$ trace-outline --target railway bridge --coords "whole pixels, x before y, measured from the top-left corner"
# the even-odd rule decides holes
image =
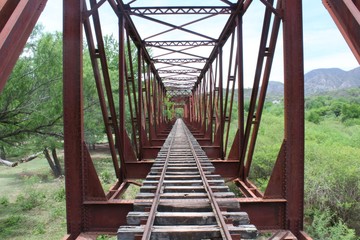
[[[190,239],[175,232],[192,233],[193,238],[226,239],[255,238],[258,231],[270,231],[273,235],[270,239],[311,239],[303,230],[304,166],[304,76],[303,63],[302,0],[228,0],[196,1],[90,0],[63,0],[63,60],[64,143],[66,179],[67,239],[84,239],[95,233],[118,233],[119,239],[156,239],[169,236],[173,239]],[[250,180],[259,129],[276,48],[281,48],[284,89],[284,136],[265,191],[261,191]],[[2,89],[38,18],[48,0],[6,0],[0,2],[0,89]],[[115,175],[117,180],[108,192],[103,189],[84,138],[83,55],[84,50],[89,52],[103,120],[99,125],[105,129]],[[322,0],[348,43],[356,58],[360,63],[360,17],[358,0]],[[249,55],[255,60],[251,94],[247,95],[244,87],[247,80],[247,63],[251,60],[246,52],[251,47],[244,37],[254,21],[260,22],[259,36],[256,50]],[[109,28],[116,33],[118,44],[118,66],[116,78],[110,73],[103,33]],[[136,200],[124,200],[121,196],[134,180],[145,179]],[[241,196],[236,196],[229,192],[223,178],[234,183]],[[260,6],[261,16],[246,20],[254,5]],[[230,129],[236,132],[231,139]],[[177,224],[173,222],[182,221],[187,224]],[[176,116],[183,118],[175,123]]]

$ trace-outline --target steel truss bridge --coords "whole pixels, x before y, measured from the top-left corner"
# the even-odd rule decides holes
[[[183,119],[214,166],[217,174],[234,181],[244,197],[236,199],[258,230],[285,230],[291,232],[299,239],[311,239],[303,231],[304,165],[304,93],[302,7],[302,0],[235,0],[201,1],[85,0],[63,0],[63,25],[64,140],[66,183],[67,223],[68,239],[75,239],[90,233],[115,233],[120,226],[126,224],[126,215],[133,209],[134,200],[122,200],[120,196],[135,179],[142,179],[146,177],[173,124],[165,114],[167,101],[174,102],[173,109],[182,108]],[[249,180],[264,104],[275,52],[279,38],[282,38],[284,95],[284,136],[266,189],[263,193]],[[96,86],[103,117],[103,126],[107,135],[114,170],[117,180],[108,193],[102,187],[84,138],[83,72],[83,41],[87,42]],[[48,0],[6,0],[0,2],[0,90],[4,86],[28,38]],[[322,0],[356,57],[360,63],[360,0]],[[249,61],[244,53],[249,47],[244,40],[246,26],[249,22],[244,20],[255,3],[262,6],[261,25],[257,50],[251,54],[257,58],[249,106],[245,107],[244,84],[246,80],[244,65]],[[106,16],[113,15],[112,30],[118,34],[118,79],[111,79],[104,43],[104,20],[103,9],[107,9]],[[237,129],[235,139],[229,139],[229,127]],[[118,86],[118,100],[113,95],[115,81]],[[129,106],[130,120],[126,120],[125,103]],[[238,107],[238,111],[233,111],[235,101]],[[126,131],[125,124],[130,124],[131,128]]]

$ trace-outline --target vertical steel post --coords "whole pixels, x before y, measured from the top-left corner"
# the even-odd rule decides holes
[[[138,64],[138,89],[138,104],[137,111],[138,109],[137,118],[138,125],[139,145],[139,160],[142,160],[143,158],[143,148],[144,144],[143,137],[142,121],[143,117],[142,112],[144,110],[143,107],[142,87],[142,49],[140,48],[138,48],[137,56]]]
[[[243,48],[243,37],[242,16],[240,13],[237,19],[237,62],[238,72],[237,70],[238,76],[237,75],[238,81],[238,141],[239,147],[238,145],[239,162],[241,157],[240,155],[241,149],[244,144],[244,121],[245,117],[244,112],[244,71]],[[244,170],[244,162],[240,162],[239,176],[244,176],[243,172]]]
[[[83,1],[71,0],[64,0],[64,17],[63,36],[64,40],[63,49],[63,79],[64,83],[63,87],[64,127],[64,137],[65,173],[67,220],[67,230],[70,235],[70,239],[74,239],[83,231],[83,207],[82,203],[83,199],[83,179],[82,170],[83,152],[82,150],[84,138],[83,121],[83,108],[82,85],[82,46],[83,42],[82,35],[83,30],[82,25],[82,17]]]
[[[204,77],[202,84],[202,94],[201,98],[202,104],[202,113],[203,117],[201,125],[202,125],[201,130],[201,131],[205,136],[206,130],[206,77]]]
[[[224,116],[224,111],[223,92],[223,49],[221,48],[219,48],[219,85],[218,89],[219,99],[219,104],[220,110],[219,108],[220,124],[220,130],[219,135],[220,139],[220,158],[223,159],[224,159],[224,140],[223,142],[224,136],[224,125],[225,121]]]
[[[118,25],[119,29],[119,64],[119,91],[119,121],[120,143],[117,145],[122,149],[119,149],[120,158],[122,159],[121,163],[122,163],[120,171],[122,175],[122,179],[126,177],[125,156],[125,137],[126,132],[125,123],[125,81],[125,74],[127,74],[125,70],[125,20],[122,13],[120,13],[119,21]]]
[[[128,78],[126,81],[127,83],[128,98],[129,106],[131,114],[131,123],[133,131],[133,138],[135,146],[137,157],[139,160],[140,158],[140,149],[139,145],[140,137],[137,141],[136,128],[136,123],[135,119],[138,118],[138,104],[136,96],[136,91],[137,91],[135,83],[135,76],[134,71],[135,71],[132,60],[129,61],[129,66],[130,76],[128,76],[127,68],[125,68],[125,73]],[[126,39],[127,43],[127,47],[128,59],[133,59],[131,47],[131,43],[129,35],[127,33]],[[125,62],[125,67],[126,65],[126,60]],[[132,96],[131,98],[131,94],[132,92]]]
[[[283,0],[284,14],[283,28],[284,46],[284,78],[285,90],[284,95],[285,107],[285,130],[286,152],[286,197],[287,201],[286,216],[286,227],[299,237],[300,232],[303,228],[303,209],[304,187],[304,79],[303,56],[302,10],[302,0]]]
[[[212,65],[211,64],[209,71],[209,75],[210,93],[209,100],[210,114],[209,125],[210,131],[209,129],[210,135],[210,139],[213,144],[214,139],[213,136],[213,126],[214,108],[214,103],[213,105],[214,99],[214,95],[213,95],[215,91],[214,92],[215,85],[214,87],[214,82]]]

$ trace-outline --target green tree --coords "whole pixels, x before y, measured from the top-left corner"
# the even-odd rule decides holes
[[[9,147],[16,147],[23,150],[30,148],[43,148],[52,146],[47,146],[47,142],[55,142],[48,139],[61,139],[63,135],[62,130],[62,37],[61,33],[44,33],[42,27],[38,25],[33,32],[9,79],[5,88],[0,96],[0,145],[2,149],[9,149]]]
[[[349,104],[344,104],[342,110],[342,120],[345,121],[349,119],[356,119],[360,118],[360,106],[356,103],[347,103]]]
[[[308,115],[307,120],[310,122],[314,122],[312,123],[319,124],[320,122],[320,115],[315,111],[310,111]]]
[[[321,211],[315,210],[313,215],[314,215],[310,225],[308,226],[306,230],[310,235],[313,239],[326,240],[339,240],[337,239],[346,240],[356,240],[355,230],[349,228],[344,224],[342,220],[336,220],[336,218],[328,209]]]

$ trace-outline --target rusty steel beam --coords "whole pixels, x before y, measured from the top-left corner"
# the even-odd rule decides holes
[[[100,107],[102,112],[105,130],[107,135],[110,150],[113,162],[115,174],[119,179],[120,175],[119,167],[115,145],[112,134],[111,123],[110,125],[110,120],[104,94],[103,86],[101,81],[101,77],[100,70],[97,59],[99,55],[94,42],[93,35],[89,19],[84,19],[84,28],[87,40],[91,62],[98,94]]]
[[[239,14],[242,15],[246,12],[247,8],[243,5],[244,0],[238,2],[235,10],[234,10],[224,28],[217,41],[217,45],[216,46],[212,51],[210,55],[206,64],[202,70],[201,74],[199,76],[199,81],[202,81],[201,80],[209,69],[211,65],[216,58],[218,54],[219,49],[224,46],[224,45],[231,34],[234,30],[236,26],[236,20]],[[252,1],[247,1],[248,4],[252,3],[250,2]]]
[[[119,151],[121,155],[121,167],[122,177],[126,180],[126,159],[130,159],[133,161],[137,161],[135,156],[131,157],[129,155],[133,153],[133,149],[129,142],[125,125],[126,112],[125,107],[125,85],[126,79],[125,75],[127,75],[125,65],[126,61],[125,56],[125,21],[124,17],[119,17],[118,21],[118,35],[119,41],[118,46],[119,50],[118,59],[118,64],[119,68],[118,70],[119,76],[118,80],[119,86],[118,92],[119,96],[119,135],[120,135],[118,140],[120,147]]]
[[[265,48],[263,53],[266,58],[263,75],[262,76],[262,82],[256,110],[255,119],[253,119],[254,124],[253,125],[252,135],[249,144],[248,154],[246,163],[244,176],[247,177],[249,176],[249,173],[252,162],[253,156],[255,150],[255,146],[260,125],[261,121],[263,108],[265,103],[267,89],[270,78],[271,69],[275,52],[276,45],[280,26],[281,18],[275,15],[275,17],[270,38],[269,45]],[[278,2],[278,5],[276,9],[280,9],[281,5],[279,4],[282,2]]]
[[[156,63],[204,63],[208,60],[205,58],[178,58],[176,59],[154,59],[152,60]]]
[[[283,24],[284,50],[284,97],[285,135],[284,137],[286,146],[286,165],[285,169],[286,195],[285,197],[287,201],[286,210],[286,228],[298,236],[303,229],[304,193],[304,71],[303,40],[302,15],[302,0],[283,0],[284,18]]]
[[[139,159],[139,145],[136,132],[137,126],[136,127],[137,122],[136,117],[138,113],[138,107],[136,93],[135,79],[133,62],[129,60],[129,64],[128,65],[125,60],[124,66],[125,65],[126,90],[128,98],[128,102],[130,114],[131,127],[132,133],[132,137],[134,148],[136,155],[137,159]],[[131,44],[128,34],[127,37],[127,43],[126,50],[130,60],[132,58],[133,53],[131,51]]]
[[[123,1],[118,1],[119,4],[115,4],[115,0],[108,0],[114,11],[119,17],[122,12],[125,19],[125,26],[127,30],[127,33],[130,37],[135,45],[138,49],[141,49],[144,59],[150,66],[152,70],[155,74],[156,79],[160,80],[161,79],[159,75],[157,74],[157,70],[152,62],[152,60],[148,52],[144,43],[143,39],[141,39],[140,35],[137,30],[132,20],[128,14],[126,14],[125,7],[125,5],[121,2]]]
[[[84,15],[84,19],[89,17],[93,14],[97,12],[98,10],[107,0],[102,0],[97,3],[93,4],[92,5],[90,10],[88,10],[86,9],[83,15]]]
[[[192,77],[165,77],[161,78],[163,79],[163,82],[170,81],[175,81],[184,82],[197,80],[196,76]]]
[[[13,13],[15,9],[20,1],[21,0],[12,0],[14,1],[9,0],[5,0],[0,2],[0,12],[1,16],[0,21],[0,32],[1,32],[8,21]]]
[[[237,63],[235,67],[237,70],[236,74],[233,75],[237,77],[238,97],[238,114],[237,129],[230,151],[227,159],[236,159],[240,160],[240,156],[241,148],[244,143],[244,134],[245,124],[244,117],[245,119],[244,98],[244,65],[243,42],[243,28],[242,24],[243,24],[242,20],[243,16],[239,15],[236,20],[237,26],[235,34],[237,35],[237,42],[236,59]],[[244,167],[242,163],[239,168],[239,175],[243,174]]]
[[[233,55],[238,53],[235,51],[231,51],[229,58],[229,66],[226,81],[226,92],[225,97],[224,116],[223,114],[224,122],[224,129],[226,128],[225,133],[224,131],[225,137],[224,154],[226,157],[227,153],[227,145],[228,147],[230,129],[232,114],[232,110],[234,97],[235,89],[235,77],[237,72],[237,68],[232,69],[232,65],[234,60],[235,62],[235,66],[237,66],[237,59],[235,56],[235,61]],[[230,49],[234,49],[235,35],[235,33],[233,33],[231,39],[231,44]],[[228,109],[228,105],[229,103],[229,107]],[[228,92],[231,91],[230,93]]]
[[[164,84],[167,88],[168,90],[175,89],[186,89],[192,86],[193,86],[193,82],[181,82],[171,81],[169,82],[164,82]],[[170,86],[171,88],[171,89],[169,88]]]
[[[87,222],[84,230],[87,232],[110,233],[115,233],[120,225],[126,225],[126,214],[133,209],[134,200],[130,200],[112,199],[114,200],[102,201],[84,201],[84,210],[87,216]],[[266,200],[259,198],[237,198],[236,200],[239,202],[242,210],[248,213],[252,223],[256,225],[259,230],[269,230],[284,229],[285,224],[283,221],[283,217],[285,214],[286,199],[272,199]],[[73,237],[68,239],[74,239]]]
[[[323,3],[327,9],[346,41],[354,55],[360,65],[360,40],[359,42],[360,36],[360,0],[323,0]]]
[[[270,23],[272,16],[271,11],[267,8],[265,11],[259,49],[256,68],[255,73],[249,107],[244,136],[244,139],[240,154],[240,159],[241,165],[249,165],[250,158],[246,161],[246,155],[248,151],[248,146],[250,138],[250,134],[255,124],[257,124],[254,120],[253,122],[255,110],[257,103],[260,82],[263,69],[263,65],[266,57],[267,41],[270,28]],[[245,173],[248,173],[249,169],[247,170],[244,166],[244,170],[240,169],[239,175],[244,181],[249,176]],[[275,0],[270,0],[271,6]]]
[[[200,41],[145,41],[145,45],[148,46],[174,46],[196,46],[214,46],[216,45],[216,41],[202,41],[198,40]]]
[[[159,72],[158,70],[159,74],[174,74],[172,73],[181,74],[197,73],[201,72],[198,70],[159,70]]]
[[[159,33],[146,38],[145,40],[161,35],[169,31],[175,30],[180,30],[187,33],[203,38],[214,41],[215,39],[209,36],[199,33],[195,31],[190,30],[186,28],[183,27],[194,23],[199,22],[205,19],[215,16],[215,14],[210,15],[203,18],[198,19],[184,24],[180,26],[175,25],[167,22],[166,21],[158,20],[159,19],[149,17],[144,15],[134,14],[136,16],[140,17],[158,24],[164,25],[171,28],[171,30],[167,30],[164,32]]]
[[[232,12],[232,8],[230,7],[212,6],[207,6],[185,7],[181,6],[175,7],[170,6],[166,7],[130,7],[128,4],[127,8],[126,8],[130,15],[132,14],[149,15],[159,14],[163,15],[168,14],[198,14],[196,15],[203,14],[229,14]]]
[[[82,20],[83,1],[64,0],[64,4],[63,47],[63,78],[64,83],[63,87],[64,121],[64,146],[65,176],[66,197],[67,219],[67,230],[70,235],[68,239],[74,239],[84,230],[84,226],[83,196],[82,192],[83,186],[83,173],[82,164],[83,156],[82,145],[84,141],[83,116],[82,81],[82,48],[83,40],[82,35],[83,31],[82,24]]]
[[[40,15],[45,7],[47,0],[8,0],[1,9],[0,32],[0,72],[0,92],[1,92],[11,73],[11,72],[25,45],[27,40],[31,33]]]
[[[75,42],[75,46],[64,46],[64,57],[68,58],[64,64],[65,91],[72,87],[71,91],[64,95],[64,109],[69,112],[65,114],[67,131],[75,131],[66,133],[65,154],[67,172],[67,192],[68,196],[67,211],[76,211],[68,216],[68,230],[72,237],[82,231],[114,232],[121,225],[132,202],[127,202],[117,199],[130,179],[143,178],[149,171],[152,161],[146,161],[156,157],[167,131],[167,121],[164,115],[165,106],[164,101],[167,96],[176,96],[178,103],[174,108],[184,108],[186,121],[208,156],[215,159],[224,159],[224,150],[228,145],[228,141],[235,87],[235,81],[238,81],[239,119],[237,125],[238,131],[229,154],[236,160],[213,160],[217,173],[230,178],[238,178],[240,169],[240,188],[247,197],[239,199],[243,209],[249,213],[252,221],[261,229],[289,229],[301,239],[306,239],[302,233],[303,223],[303,137],[303,71],[301,9],[301,0],[280,0],[276,9],[272,7],[273,0],[263,1],[265,8],[265,16],[255,80],[255,91],[258,91],[261,78],[263,87],[259,97],[254,97],[250,115],[256,111],[256,125],[251,127],[252,122],[246,126],[248,133],[245,137],[244,111],[243,66],[242,18],[252,1],[238,1],[236,5],[230,4],[232,12],[219,37],[210,41],[143,41],[130,17],[131,7],[118,0],[107,0],[120,20],[119,42],[120,106],[120,125],[124,129],[124,88],[126,83],[131,115],[132,136],[137,148],[136,153],[139,161],[125,161],[126,171],[125,185],[119,182],[111,191],[109,200],[102,200],[102,189],[98,187],[98,178],[86,149],[81,148],[83,138],[81,86],[81,22],[93,18],[97,21],[95,28],[100,28],[97,12],[103,2],[92,0],[92,10],[81,13],[81,4],[73,0],[65,0],[64,5],[64,39],[67,44]],[[268,187],[264,195],[257,190],[247,179],[251,166],[251,161],[261,117],[277,34],[281,20],[283,20],[285,87],[285,132],[284,141]],[[151,57],[145,48],[151,46],[168,51],[165,55],[184,53],[192,48],[206,46],[213,47],[207,58],[167,58]],[[195,37],[200,35],[193,31],[188,31],[184,27],[201,20],[194,21],[180,26],[164,23],[164,21],[141,16],[156,23],[165,25],[173,30],[186,31]],[[250,141],[247,160],[240,161],[240,149],[245,147],[245,140]],[[137,47],[136,57],[137,69],[132,65],[131,43]],[[121,149],[126,148],[127,136],[126,132],[122,130],[120,139]],[[225,69],[226,61],[222,56],[229,56],[230,67]],[[70,115],[75,117],[75,126],[70,127]],[[223,46],[231,38],[230,52]],[[199,61],[205,65],[201,70],[194,67]],[[270,25],[273,21],[273,31],[268,45]],[[65,106],[76,101],[75,110]],[[198,75],[187,79],[184,75],[192,73]],[[129,61],[125,60],[125,49],[128,53]],[[90,191],[87,187],[91,185],[97,187]],[[157,68],[157,64],[167,65]],[[76,184],[71,187],[70,180]],[[135,11],[136,17],[141,13]],[[273,15],[276,21],[270,20]],[[103,63],[106,72],[108,67]],[[98,40],[103,37],[99,33]],[[225,130],[225,123],[229,124]],[[75,152],[76,146],[80,148]],[[160,36],[163,32],[155,35]]]
[[[220,142],[219,140],[220,150],[220,154],[221,159],[224,159],[225,155],[224,157],[224,124],[225,126],[224,111],[223,92],[223,72],[224,68],[223,61],[223,51],[222,47],[220,48],[219,49],[219,84],[218,88],[219,100],[219,134]]]
[[[177,50],[173,48],[163,47],[159,46],[155,46],[156,48],[161,49],[167,51],[167,53],[163,53],[163,54],[152,57],[155,59],[160,59],[160,57],[162,57],[173,54],[174,53],[178,53],[184,55],[189,56],[193,58],[205,58],[199,55],[195,54],[194,54],[187,52],[184,51],[187,50],[195,48],[197,46],[187,48],[185,49]]]

